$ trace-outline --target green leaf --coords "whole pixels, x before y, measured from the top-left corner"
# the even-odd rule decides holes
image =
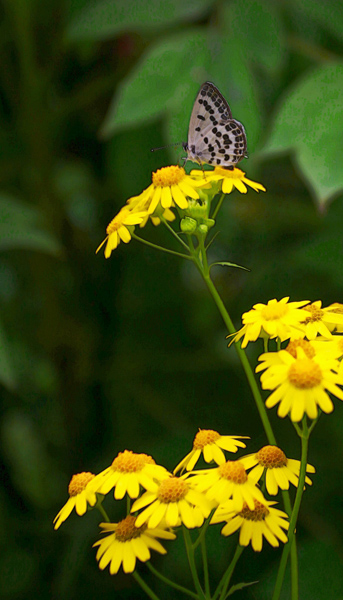
[[[238,268],[248,271],[250,271],[251,270],[245,267],[234,263],[226,262],[215,262],[210,265],[209,268],[210,269],[214,266],[218,265],[219,266],[226,266]]]
[[[204,16],[215,0],[157,0],[109,0],[96,0],[87,4],[73,19],[67,30],[67,37],[68,41],[81,40],[102,40],[110,38],[127,31],[141,31],[169,26],[176,23],[191,21]]]
[[[12,249],[28,249],[40,251],[50,254],[57,255],[61,252],[61,248],[58,242],[51,233],[46,230],[41,222],[41,216],[38,210],[8,195],[1,193],[0,196],[0,251]]]
[[[289,92],[278,111],[270,138],[263,150],[263,154],[272,154],[288,151],[294,151],[296,161],[315,198],[321,207],[334,195],[343,188],[343,166],[341,158],[343,131],[343,97],[342,93],[343,85],[343,64],[337,63],[324,66],[316,69],[298,82]]]
[[[256,584],[260,582],[258,581],[252,581],[254,582],[243,583],[245,582],[239,583],[231,587],[227,595],[226,594],[226,598],[230,596],[235,593],[235,592],[245,588]]]
[[[330,0],[330,2],[326,2],[322,0],[302,0],[300,3],[299,0],[293,0],[289,3],[291,12],[293,3],[295,10],[303,13],[304,17],[320,24],[324,28],[341,40],[343,39],[343,17],[342,4],[341,0]]]
[[[106,137],[129,126],[135,126],[156,119],[162,114],[179,106],[181,97],[185,94],[189,84],[196,82],[194,98],[202,81],[195,70],[192,75],[192,66],[202,64],[202,60],[206,57],[207,39],[205,31],[201,29],[192,29],[171,36],[162,42],[158,42],[147,51],[118,89],[107,114],[101,132]],[[190,114],[192,106],[190,105],[188,119]]]

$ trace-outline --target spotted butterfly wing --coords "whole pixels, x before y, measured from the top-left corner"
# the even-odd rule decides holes
[[[205,163],[226,168],[231,168],[245,157],[247,148],[246,137],[243,125],[233,118],[228,104],[215,85],[210,82],[205,82],[201,87],[195,101],[190,120],[187,144],[182,145],[187,152],[187,158],[200,164]]]

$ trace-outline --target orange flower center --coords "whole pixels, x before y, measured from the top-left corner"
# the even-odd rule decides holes
[[[242,463],[238,461],[227,461],[227,462],[219,466],[218,469],[220,476],[225,479],[232,481],[238,484],[244,484],[247,480],[247,474],[244,467]]]
[[[185,171],[182,167],[176,166],[170,166],[159,169],[153,173],[152,177],[152,181],[155,187],[166,187],[178,184],[185,176]]]
[[[237,168],[231,169],[225,169],[221,167],[217,166],[216,166],[214,170],[216,174],[218,174],[226,178],[235,179],[243,179],[245,176],[245,172]]]
[[[264,307],[261,312],[261,316],[265,321],[269,321],[276,320],[283,318],[288,312],[289,311],[289,307],[287,305],[278,303],[276,304],[269,304]]]
[[[89,472],[83,472],[78,474],[73,475],[68,487],[68,492],[70,497],[75,496],[81,493],[86,487],[89,481],[90,481],[96,476]]]
[[[256,454],[256,458],[261,466],[268,468],[278,468],[283,467],[287,465],[287,460],[286,456],[282,450],[276,446],[268,445],[261,448]]]
[[[296,351],[299,347],[303,349],[305,354],[308,358],[313,358],[314,355],[315,357],[315,351],[312,345],[307,340],[303,339],[299,338],[301,339],[297,339],[290,342],[289,343],[285,349],[295,358],[297,358],[297,351]]]
[[[115,528],[115,536],[117,540],[121,542],[125,542],[135,538],[140,537],[141,533],[147,528],[146,524],[144,524],[140,527],[135,526],[136,517],[132,516],[133,515],[129,515],[117,524]]]
[[[288,378],[290,382],[294,387],[302,389],[310,389],[315,387],[319,385],[323,379],[321,370],[318,364],[317,364],[312,360],[308,358],[299,359],[290,366],[288,373]]]
[[[193,444],[193,448],[196,449],[203,449],[206,445],[211,444],[212,444],[216,441],[221,437],[219,433],[213,430],[200,430],[196,435]]]
[[[264,521],[267,516],[268,516],[269,512],[268,508],[261,503],[255,499],[254,501],[255,505],[255,509],[251,510],[245,503],[242,510],[239,514],[246,520],[258,522],[259,521]]]
[[[124,473],[129,473],[141,471],[146,463],[155,464],[154,460],[150,457],[145,454],[136,454],[131,451],[125,450],[124,452],[120,452],[117,457],[113,460],[112,465],[112,469]]]
[[[158,494],[157,493],[159,500],[163,503],[168,503],[177,502],[183,499],[189,491],[189,487],[186,481],[182,479],[175,477],[171,477],[162,481],[159,487]]]
[[[324,313],[322,309],[317,306],[313,304],[310,304],[306,306],[301,309],[310,313],[310,316],[304,319],[303,324],[307,324],[311,322],[316,322],[322,320]]]
[[[129,213],[129,209],[124,207],[124,208],[120,210],[120,211],[109,224],[106,229],[106,232],[109,236],[112,232],[113,233],[119,229],[123,224],[123,220],[127,217]]]

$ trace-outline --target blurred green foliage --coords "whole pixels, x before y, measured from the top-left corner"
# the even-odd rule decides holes
[[[91,547],[97,536],[97,514],[70,518],[55,534],[51,521],[67,498],[67,486],[72,474],[83,470],[97,472],[109,465],[116,453],[126,448],[154,455],[155,460],[171,469],[189,450],[197,428],[214,428],[225,434],[251,435],[249,452],[266,443],[262,428],[234,350],[228,350],[223,323],[196,272],[186,265],[134,242],[118,249],[108,262],[95,252],[107,224],[131,195],[136,195],[151,183],[151,171],[178,159],[181,153],[150,153],[150,148],[186,139],[189,116],[197,90],[206,79],[214,82],[229,101],[234,116],[246,126],[250,158],[241,167],[267,187],[267,194],[232,194],[225,202],[218,220],[220,234],[212,248],[213,260],[236,262],[252,270],[213,268],[216,284],[238,328],[241,314],[257,302],[290,295],[292,300],[323,300],[324,304],[343,300],[342,205],[343,173],[343,12],[340,0],[244,0],[1,0],[0,223],[0,346],[2,487],[0,494],[0,588],[6,600],[34,598],[143,598],[130,576],[112,577],[98,570]],[[343,598],[342,442],[343,408],[337,400],[335,413],[321,418],[311,441],[310,462],[317,467],[313,488],[306,491],[298,528],[302,599]],[[236,575],[238,581],[262,581],[259,585],[236,592],[237,598],[269,599],[271,594],[279,552],[266,548],[260,557],[247,550]],[[178,542],[169,545],[167,558],[155,557],[159,569],[186,582],[188,577]],[[221,539],[216,530],[209,542],[213,558],[210,565],[215,579],[232,553],[235,540]],[[299,446],[290,423],[270,415],[281,445],[289,456],[299,458]],[[165,241],[165,231],[147,226],[143,233],[148,239]],[[121,519],[121,507],[108,504],[112,519]],[[261,349],[258,343],[248,350],[253,362]]]

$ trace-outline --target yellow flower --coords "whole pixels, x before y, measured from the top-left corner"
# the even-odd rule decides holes
[[[266,487],[269,494],[275,496],[278,492],[278,488],[285,490],[289,490],[289,483],[292,483],[296,488],[298,484],[300,469],[300,461],[287,458],[283,451],[276,446],[268,445],[261,448],[257,453],[248,455],[240,459],[246,469],[253,469],[249,472],[249,476],[257,483],[266,470]],[[315,468],[308,463],[305,470],[310,473],[315,473]],[[306,476],[305,481],[308,485],[312,485],[312,481]]]
[[[130,515],[118,523],[101,523],[102,533],[110,534],[93,544],[93,547],[99,546],[97,551],[96,558],[99,563],[99,567],[102,571],[109,565],[110,575],[117,574],[121,564],[125,573],[130,573],[134,571],[137,559],[144,563],[150,559],[150,548],[162,554],[167,554],[164,548],[156,538],[171,540],[176,538],[175,534],[160,528],[150,529],[145,525],[139,528],[135,524],[136,518]]]
[[[152,457],[145,454],[136,454],[131,451],[125,450],[124,452],[120,452],[109,467],[97,475],[92,482],[91,487],[94,491],[102,494],[106,494],[114,487],[114,499],[122,499],[126,493],[132,498],[138,498],[140,491],[140,486],[150,491],[155,491],[158,487],[156,482],[170,475],[165,468],[156,464]]]
[[[176,166],[168,166],[157,170],[152,175],[152,183],[147,189],[143,191],[140,197],[142,205],[146,207],[149,214],[153,214],[160,203],[163,209],[167,209],[175,205],[182,209],[188,208],[188,197],[198,199],[199,195],[195,189],[201,184],[189,176],[182,167]]]
[[[138,225],[142,223],[146,216],[146,211],[138,212],[130,211],[128,207],[123,207],[113,220],[111,221],[106,230],[107,236],[103,242],[99,246],[96,251],[96,253],[100,250],[103,245],[107,242],[105,249],[105,258],[109,258],[112,252],[119,244],[121,240],[125,243],[128,243],[131,239],[131,235],[128,226]]]
[[[175,475],[180,469],[190,471],[194,468],[202,452],[205,462],[209,463],[213,461],[219,465],[225,462],[225,455],[222,449],[232,452],[237,452],[238,447],[244,448],[247,446],[239,439],[248,439],[247,436],[221,436],[217,431],[209,430],[201,430],[200,428],[194,439],[192,451],[177,465],[173,472]]]
[[[311,420],[317,418],[319,407],[325,414],[333,411],[333,404],[327,392],[328,391],[343,401],[343,391],[337,386],[342,382],[338,374],[333,371],[338,370],[338,362],[321,354],[314,355],[312,359],[306,355],[303,349],[298,347],[296,359],[286,350],[282,350],[277,353],[263,353],[258,359],[264,363],[257,367],[257,371],[268,369],[261,377],[261,384],[263,389],[274,390],[265,403],[268,409],[279,403],[278,416],[282,418],[289,414],[292,421],[299,422],[306,413]],[[278,363],[274,359],[276,354]]]
[[[142,497],[135,501],[130,512],[134,512],[147,506],[144,511],[137,516],[136,525],[138,527],[147,522],[149,528],[157,527],[164,518],[167,526],[174,527],[182,523],[188,528],[192,528],[201,526],[205,518],[207,518],[211,510],[211,505],[206,499],[204,495],[199,492],[194,490],[190,482],[185,480],[184,477],[171,477],[162,481],[155,492],[148,491],[142,495]]]
[[[322,308],[322,301],[316,301],[306,306],[301,310],[311,313],[303,319],[303,329],[307,338],[311,340],[315,338],[319,335],[331,339],[332,336],[331,331],[339,327],[343,327],[343,315],[341,312],[337,312],[331,307]]]
[[[255,501],[255,509],[251,510],[245,503],[241,511],[236,511],[233,502],[229,501],[224,505],[219,506],[216,512],[211,519],[211,523],[217,523],[223,521],[227,521],[221,532],[223,536],[228,536],[240,529],[239,544],[242,546],[247,546],[251,543],[253,550],[258,552],[262,550],[263,536],[274,547],[279,547],[279,540],[285,544],[287,541],[287,537],[283,530],[288,530],[289,524],[287,514],[273,507],[275,502],[263,500],[263,502]]]
[[[209,182],[214,181],[222,181],[222,192],[229,195],[235,187],[240,193],[247,193],[247,185],[249,186],[257,192],[262,191],[266,191],[265,187],[261,184],[253,181],[245,177],[245,173],[236,167],[232,169],[227,169],[218,166],[212,171],[206,171],[206,178]],[[189,174],[194,177],[199,177],[199,170],[194,170]]]
[[[325,312],[333,313],[340,316],[343,316],[343,304],[335,302],[323,310],[327,311]],[[339,322],[337,319],[335,323],[326,323],[330,331],[334,331],[338,333],[342,333],[343,331],[343,323],[339,318]]]
[[[255,500],[264,501],[263,493],[258,489],[255,483],[247,474],[243,464],[239,461],[228,461],[216,468],[198,471],[197,474],[191,477],[191,481],[198,491],[206,493],[206,499],[213,500],[220,504],[232,498],[233,503],[237,511],[242,510],[245,501],[252,511],[255,505]]]
[[[279,338],[283,341],[289,338],[298,337],[301,335],[301,322],[304,318],[303,311],[299,309],[309,301],[292,302],[288,302],[289,297],[285,297],[279,301],[275,299],[268,301],[267,305],[260,303],[253,306],[252,310],[243,314],[242,317],[243,326],[234,336],[230,343],[239,341],[240,338],[244,336],[241,348],[245,348],[250,341],[256,341],[257,338],[265,335],[270,338]]]
[[[153,214],[147,212],[150,206],[150,194],[145,190],[138,196],[128,199],[127,203],[130,209],[131,210],[137,212],[137,211],[146,213],[146,215],[142,221],[139,225],[140,228],[143,228],[146,224],[149,218],[155,226],[159,225],[161,221],[161,216],[167,221],[171,222],[175,220],[175,214],[169,208],[163,209],[161,205],[157,206]]]
[[[73,475],[68,487],[69,497],[68,501],[66,503],[56,516],[53,522],[54,524],[54,528],[57,530],[63,522],[67,519],[74,508],[75,508],[77,514],[81,516],[86,513],[88,506],[94,507],[97,501],[96,493],[89,488],[89,483],[94,479],[95,475],[89,472],[83,472],[78,474]]]

